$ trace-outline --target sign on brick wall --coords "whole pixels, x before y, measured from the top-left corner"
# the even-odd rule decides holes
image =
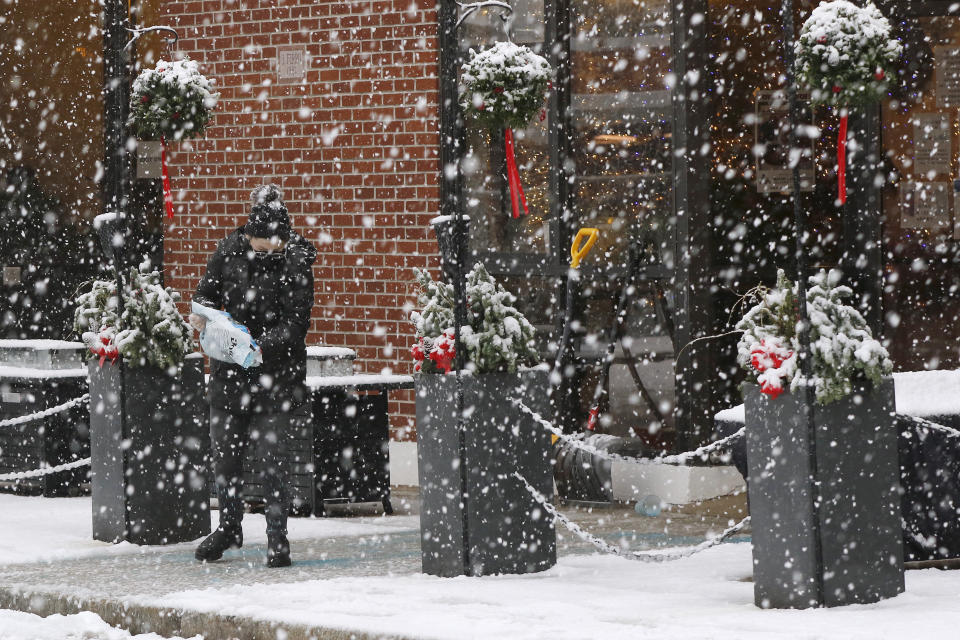
[[[161,143],[158,141],[137,141],[137,158],[136,163],[137,175],[137,179],[156,179],[161,177]]]
[[[296,83],[301,82],[305,79],[307,68],[307,62],[308,58],[306,49],[303,47],[278,47],[276,66],[278,83]]]

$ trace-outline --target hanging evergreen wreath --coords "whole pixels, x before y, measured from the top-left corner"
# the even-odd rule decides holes
[[[817,6],[802,26],[800,36],[795,45],[797,82],[811,90],[811,100],[815,103],[843,107],[880,101],[887,93],[890,81],[896,77],[895,67],[902,53],[902,44],[893,37],[891,24],[874,4],[867,2],[862,8],[846,0],[829,0]]]
[[[461,96],[461,105],[465,114],[481,125],[493,129],[503,129],[507,172],[513,218],[520,217],[521,206],[524,214],[529,213],[515,156],[513,128],[525,128],[538,112],[542,121],[545,117],[544,104],[553,74],[548,61],[528,48],[508,42],[500,42],[478,53],[471,49],[470,58],[462,68],[463,89]]]
[[[135,135],[143,140],[161,140],[162,187],[165,211],[168,219],[174,218],[173,198],[167,161],[167,142],[193,138],[201,136],[210,120],[219,95],[213,92],[211,81],[200,73],[196,62],[188,59],[170,62],[160,59],[155,68],[142,71],[133,83],[128,124]]]
[[[470,58],[462,67],[463,92],[460,98],[464,113],[482,125],[494,129],[524,128],[543,108],[552,77],[552,70],[548,61],[528,48],[511,42],[499,42],[479,52],[470,49]]]
[[[199,72],[197,62],[187,59],[170,62],[160,59],[155,68],[143,70],[133,83],[128,124],[139,138],[148,140],[157,139],[176,140],[194,138],[202,135],[212,116],[212,111],[216,104],[218,95],[212,91],[212,82]]]

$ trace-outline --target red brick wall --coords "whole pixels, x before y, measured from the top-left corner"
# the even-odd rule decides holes
[[[308,343],[351,347],[357,351],[360,371],[409,373],[412,329],[407,320],[412,300],[412,266],[436,266],[436,245],[427,223],[439,208],[437,37],[435,0],[330,1],[320,0],[159,0],[158,23],[177,27],[181,37],[176,51],[198,61],[204,73],[215,80],[221,96],[212,125],[203,139],[175,146],[171,153],[171,176],[177,215],[164,234],[167,281],[189,300],[215,243],[246,220],[250,190],[265,181],[281,185],[294,227],[317,246],[319,253],[315,268],[316,300]],[[277,84],[275,65],[278,45],[305,45],[309,57],[305,83]],[[413,424],[413,393],[392,393],[391,422],[395,437],[408,436]]]

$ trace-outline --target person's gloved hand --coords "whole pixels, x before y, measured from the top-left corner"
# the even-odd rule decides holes
[[[188,319],[189,323],[193,328],[199,332],[203,331],[206,325],[206,319],[198,314],[191,313]]]
[[[262,350],[258,346],[255,351],[248,353],[246,358],[242,366],[245,368],[257,367],[263,364]]]

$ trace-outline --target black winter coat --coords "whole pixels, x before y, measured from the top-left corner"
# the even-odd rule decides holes
[[[291,411],[304,404],[308,397],[305,385],[306,365],[305,340],[309,325],[314,296],[312,265],[316,257],[316,249],[303,237],[292,232],[284,252],[265,255],[254,253],[241,227],[222,240],[208,262],[206,272],[200,281],[193,299],[203,305],[229,312],[236,321],[246,326],[262,349],[263,365],[247,369],[235,364],[211,359],[211,374],[208,391],[211,406],[236,414],[252,412],[273,413]]]

